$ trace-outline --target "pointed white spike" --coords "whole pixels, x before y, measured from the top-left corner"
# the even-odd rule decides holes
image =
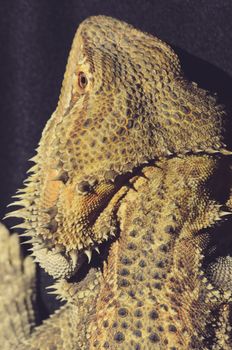
[[[23,189],[19,189],[15,192],[19,194],[22,193],[22,194],[27,192],[27,189],[25,188],[21,188]]]
[[[228,215],[232,215],[232,212],[222,211],[220,212],[219,213],[220,217],[227,216]]]
[[[16,201],[7,205],[7,207],[16,206],[26,207],[30,205],[29,201],[25,200],[19,200],[21,201]]]
[[[218,151],[224,155],[232,155],[232,152],[226,149],[221,149]]]
[[[92,256],[92,251],[90,250],[85,250],[84,252],[86,255],[88,259],[88,263],[90,263]]]
[[[18,235],[23,238],[26,237],[26,238],[30,238],[32,236],[28,233],[25,233]]]
[[[30,225],[28,223],[24,222],[25,223],[18,224],[14,226],[11,227],[11,229],[18,229],[16,228],[29,229],[30,227]]]
[[[36,234],[35,233],[33,230],[30,230],[26,231],[20,234],[20,237],[32,237]]]
[[[7,208],[13,206],[17,206],[20,204],[16,204],[20,202],[13,202],[11,203],[6,206]],[[22,204],[21,206],[23,206]]]
[[[35,165],[28,169],[26,173],[36,173],[39,169],[39,168],[38,164],[35,164]]]
[[[38,155],[36,155],[32,157],[27,161],[33,162],[37,162],[39,158]]]
[[[57,289],[56,284],[55,282],[55,284],[45,287],[46,290],[52,290]]]
[[[21,241],[21,245],[31,244],[35,243],[35,240],[32,238],[26,241],[22,242]]]
[[[48,291],[47,294],[50,295],[57,295],[58,291],[57,293],[57,290],[53,290],[55,291]]]
[[[99,255],[100,253],[99,248],[97,247],[93,248],[95,249],[95,252],[96,250]]]
[[[26,211],[23,209],[19,209],[8,213],[4,216],[3,220],[13,217],[18,218],[25,218],[26,214],[28,214],[27,211]]]
[[[24,195],[26,194],[19,194],[11,196],[11,198],[15,198],[18,199],[19,198],[20,199],[26,196]]]
[[[25,179],[23,182],[24,185],[28,186],[31,182],[31,180],[29,179]]]
[[[78,259],[78,255],[76,250],[73,250],[69,252],[69,254],[72,260],[73,264],[73,266],[76,266],[77,264]]]

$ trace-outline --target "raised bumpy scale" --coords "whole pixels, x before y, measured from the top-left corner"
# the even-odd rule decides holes
[[[151,349],[172,350],[228,350],[232,348],[231,335],[231,289],[232,285],[231,228],[232,199],[231,194],[231,152],[226,143],[226,125],[228,118],[222,106],[217,103],[216,98],[184,78],[177,56],[167,44],[120,21],[109,17],[98,16],[86,19],[78,28],[71,50],[57,108],[45,127],[24,188],[18,191],[16,202],[11,204],[21,208],[6,215],[22,218],[24,222],[16,226],[25,229],[23,236],[29,237],[34,260],[56,279],[53,290],[66,304],[40,325],[36,325],[37,313],[35,298],[35,266],[31,257],[21,258],[18,235],[10,235],[2,225],[0,232],[0,268],[2,279],[0,287],[0,342],[2,350],[105,350],[147,350]]]

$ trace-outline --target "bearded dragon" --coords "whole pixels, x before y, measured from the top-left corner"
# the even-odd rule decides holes
[[[25,187],[16,194],[18,200],[11,204],[22,207],[6,215],[22,218],[24,222],[16,226],[25,229],[23,236],[29,237],[32,248],[32,257],[56,280],[52,291],[67,303],[36,328],[35,299],[35,267],[31,257],[21,258],[18,235],[10,236],[3,227],[0,236],[1,261],[0,266],[3,277],[0,293],[1,320],[0,337],[2,349],[32,350],[111,349],[167,349],[171,350],[182,349],[231,349],[231,289],[232,285],[231,230],[231,152],[226,144],[226,113],[215,97],[184,78],[178,57],[170,47],[162,41],[123,22],[109,17],[98,16],[88,18],[79,26],[73,42],[57,108],[45,127]]]

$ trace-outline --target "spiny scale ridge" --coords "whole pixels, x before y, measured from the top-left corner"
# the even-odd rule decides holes
[[[69,302],[37,329],[30,338],[25,334],[16,350],[73,349],[126,349],[130,350],[153,349],[198,349],[231,350],[231,256],[218,256],[207,266],[207,260],[214,252],[215,236],[213,232],[216,227],[222,233],[228,229],[224,222],[230,221],[231,201],[229,169],[231,151],[227,149],[225,138],[226,115],[222,106],[217,103],[216,98],[184,78],[178,58],[169,46],[153,36],[141,32],[127,24],[111,18],[99,16],[87,19],[80,25],[73,42],[57,108],[45,127],[35,156],[31,159],[34,163],[25,182],[25,188],[19,191],[13,204],[22,208],[8,215],[24,218],[24,222],[15,227],[25,228],[24,236],[31,237],[32,255],[49,274],[58,279],[54,287],[60,298]],[[80,282],[74,282],[80,278],[78,270],[81,265],[91,263],[92,253],[103,241],[109,241],[109,255],[100,256],[103,271],[90,268]],[[9,248],[3,232],[0,262],[6,271],[12,271],[9,259],[3,259]],[[2,328],[16,338],[8,324],[22,319],[13,318],[19,308],[15,307],[9,317],[2,311],[7,326]],[[17,280],[12,284],[14,299],[23,279],[22,271],[18,269]],[[26,328],[34,325],[33,320],[24,322]],[[12,338],[0,333],[0,341]],[[221,207],[227,203],[228,209]],[[24,287],[32,284],[24,283]]]

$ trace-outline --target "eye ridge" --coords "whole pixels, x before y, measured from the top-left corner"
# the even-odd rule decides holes
[[[87,77],[85,73],[81,71],[81,72],[78,73],[78,84],[81,89],[83,89],[87,86],[88,82],[88,81]]]

